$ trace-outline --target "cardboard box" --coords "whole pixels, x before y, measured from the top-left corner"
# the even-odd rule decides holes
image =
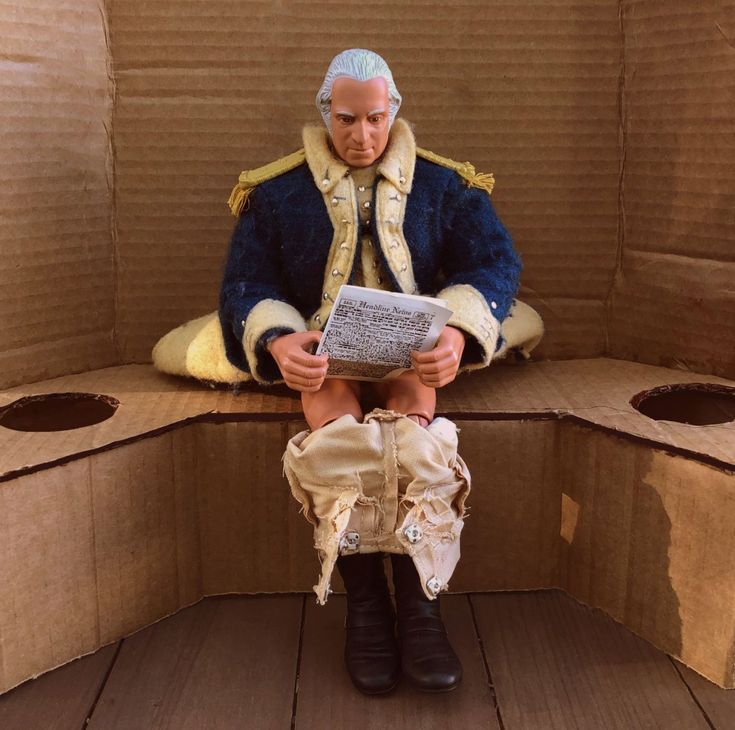
[[[280,474],[282,447],[301,424],[298,401],[283,389],[246,388],[240,397],[153,372],[148,362],[154,341],[177,324],[213,310],[232,221],[224,203],[241,168],[258,166],[299,146],[299,126],[316,118],[312,100],[330,57],[355,44],[373,48],[389,59],[420,145],[496,173],[495,205],[514,237],[525,263],[520,297],[543,315],[548,331],[532,362],[465,376],[441,394],[439,410],[461,424],[461,447],[476,484],[453,591],[559,587],[607,613],[722,686],[735,686],[735,427],[731,421],[703,427],[647,418],[630,405],[635,394],[667,384],[704,382],[732,388],[735,377],[735,329],[732,117],[735,27],[715,3],[596,1],[513,6],[495,2],[438,4],[256,3],[111,0],[102,8],[93,0],[8,1],[0,18],[7,52],[0,94],[2,181],[0,203],[0,408],[37,394],[81,392],[107,396],[115,415],[92,426],[37,433],[0,429],[0,692],[214,593],[309,590],[317,571],[309,534]],[[85,418],[87,405],[53,402],[50,419]]]

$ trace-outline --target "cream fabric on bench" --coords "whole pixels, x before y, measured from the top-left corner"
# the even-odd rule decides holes
[[[159,370],[166,373],[194,378],[210,382],[236,384],[252,380],[252,376],[232,365],[226,358],[223,339],[217,311],[187,322],[164,335],[153,348],[152,357],[154,366]],[[518,300],[514,300],[509,316],[502,322],[501,332],[505,339],[503,346],[495,353],[493,360],[505,358],[509,352],[515,352],[520,359],[529,359],[531,352],[543,337],[544,327],[540,316],[532,307]]]

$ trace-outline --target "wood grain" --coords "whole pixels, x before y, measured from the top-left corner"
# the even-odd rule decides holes
[[[345,597],[334,595],[324,608],[307,596],[296,699],[295,730],[316,728],[383,727],[428,730],[455,725],[470,728],[568,730],[657,728],[691,730],[708,727],[723,730],[735,726],[735,692],[722,690],[682,664],[672,660],[600,612],[586,608],[559,591],[478,594],[444,596],[442,609],[446,625],[466,672],[461,687],[449,694],[432,696],[415,691],[404,680],[391,695],[367,698],[352,687],[343,664]],[[0,695],[0,729],[81,729],[94,706],[90,728],[137,730],[252,727],[288,729],[291,725],[303,596],[210,598],[125,640],[115,663],[116,644]],[[491,687],[483,662],[483,650],[489,664]],[[481,645],[475,633],[472,608],[480,631]]]
[[[735,727],[735,690],[722,689],[679,661],[672,659],[682,678],[711,722],[715,727],[724,729]]]
[[[0,727],[4,730],[65,730],[82,728],[88,716],[115,656],[118,644],[116,643],[101,649],[95,653],[72,662],[35,680],[30,680],[0,697]]]
[[[334,595],[323,608],[307,598],[296,712],[296,730],[322,730],[326,728],[389,728],[393,730],[445,730],[450,723],[457,727],[498,729],[496,710],[477,641],[467,598],[463,595],[442,596],[442,614],[454,647],[463,663],[464,677],[460,687],[450,693],[433,695],[414,690],[404,678],[392,693],[375,697],[363,696],[351,683],[343,663],[345,598]]]
[[[146,629],[126,640],[88,727],[93,730],[155,730],[166,728],[173,730],[229,729],[239,727],[256,727],[260,730],[289,728],[290,723],[303,600],[300,596],[210,599]]]
[[[561,730],[598,728],[628,730],[639,728],[665,728],[669,730],[707,730],[710,726],[666,656],[605,615],[579,604],[561,591],[541,591],[473,595],[471,599],[496,690],[505,730]]]

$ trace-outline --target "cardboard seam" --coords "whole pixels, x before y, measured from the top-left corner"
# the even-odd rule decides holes
[[[617,243],[614,268],[606,295],[603,302],[604,315],[603,319],[605,350],[605,354],[609,356],[612,352],[612,346],[610,334],[612,319],[612,300],[616,285],[622,274],[622,260],[625,241],[625,228],[626,224],[625,209],[625,194],[624,187],[625,179],[627,144],[626,126],[627,122],[626,91],[626,60],[627,56],[624,0],[619,0],[618,11],[620,51],[620,67],[618,87],[619,161]]]
[[[491,413],[458,411],[437,411],[435,416],[446,418],[453,421],[555,420],[572,422],[594,431],[601,431],[624,440],[631,441],[666,453],[673,456],[679,456],[714,468],[726,474],[735,474],[735,463],[675,445],[663,443],[647,437],[622,431],[617,428],[592,422],[577,414],[552,409],[540,412],[500,411]],[[293,422],[303,422],[303,413],[275,413],[263,414],[236,414],[209,412],[100,446],[64,456],[51,461],[14,469],[0,475],[0,484],[30,474],[64,465],[73,461],[117,448],[194,424],[203,423],[217,424],[243,422],[272,422],[276,421]]]
[[[716,29],[720,34],[724,40],[727,45],[734,49],[735,49],[735,44],[726,34],[723,30],[719,22],[716,21],[714,25]]]
[[[94,576],[94,583],[96,610],[95,614],[96,618],[96,646],[101,647],[101,627],[100,612],[98,562],[96,532],[94,502],[94,490],[93,486],[94,482],[92,474],[92,459],[87,461],[87,473],[89,496],[90,519],[91,529],[92,553]]]
[[[196,520],[197,554],[199,563],[197,567],[198,571],[197,580],[197,587],[196,594],[200,596],[200,601],[205,595],[204,591],[205,585],[204,567],[205,563],[205,543],[203,513],[201,501],[200,480],[196,478],[194,488],[194,509]],[[198,449],[201,443],[201,434],[196,434],[195,441]]]
[[[0,688],[2,688],[8,682],[8,668],[6,663],[5,650],[4,652],[5,640],[3,633],[2,625],[0,625]],[[3,694],[4,690],[0,689],[0,696]]]
[[[180,543],[179,540],[179,517],[180,519],[179,492],[181,483],[178,479],[176,464],[176,457],[174,445],[174,433],[172,430],[168,435],[170,471],[172,487],[173,526],[174,542],[174,556],[176,580],[176,602],[178,606],[182,603],[181,576]]]
[[[110,105],[109,124],[105,124],[108,142],[107,161],[107,173],[106,177],[109,196],[109,230],[112,249],[113,281],[113,300],[114,312],[111,336],[113,350],[118,363],[122,362],[122,351],[120,345],[119,322],[120,310],[120,265],[119,236],[117,224],[117,154],[114,130],[116,113],[118,102],[118,93],[112,49],[110,16],[108,4],[109,0],[103,0],[99,5],[99,10],[102,22],[106,46],[106,60]]]

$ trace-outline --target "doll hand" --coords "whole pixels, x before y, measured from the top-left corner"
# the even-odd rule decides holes
[[[319,390],[324,381],[328,366],[328,359],[326,355],[318,356],[310,354],[307,350],[313,343],[318,343],[323,333],[316,331],[289,334],[278,337],[270,342],[266,347],[274,358],[287,385],[292,389],[303,392],[314,392]]]
[[[420,381],[427,386],[435,388],[443,387],[455,379],[465,345],[465,336],[461,330],[447,325],[442,331],[433,350],[424,353],[416,352],[411,353],[413,366],[417,373]]]

